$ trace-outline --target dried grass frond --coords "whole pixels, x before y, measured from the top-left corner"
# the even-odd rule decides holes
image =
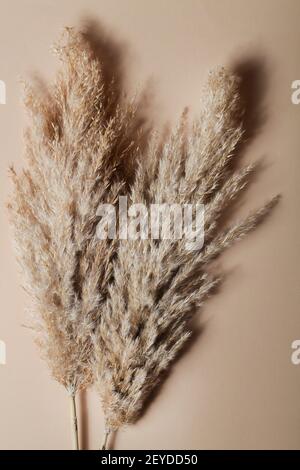
[[[131,168],[137,154],[140,125],[137,101],[115,97],[113,83],[110,88],[105,81],[100,61],[95,55],[86,35],[69,28],[62,39],[54,49],[61,62],[61,68],[53,84],[45,87],[27,85],[25,91],[25,104],[30,116],[30,124],[25,134],[27,168],[17,174],[12,167],[10,173],[15,188],[9,204],[11,222],[14,230],[18,259],[25,276],[24,286],[33,301],[33,312],[32,325],[36,332],[37,342],[54,378],[72,394],[93,382],[93,372],[91,366],[92,345],[91,336],[98,322],[112,276],[112,260],[116,252],[116,243],[96,240],[94,234],[98,219],[96,212],[100,202],[114,202],[126,184],[123,172],[125,167]]]
[[[205,219],[205,245],[201,251],[186,251],[185,240],[125,240],[120,242],[117,259],[113,263],[114,283],[109,286],[109,293],[103,314],[95,335],[95,362],[96,384],[100,394],[104,410],[107,433],[133,422],[138,418],[147,398],[190,336],[190,320],[219,284],[223,274],[212,274],[209,269],[210,263],[235,241],[239,240],[258,225],[276,204],[277,196],[244,219],[222,231],[221,226],[223,213],[241,194],[255,169],[253,165],[237,170],[232,169],[232,158],[243,135],[242,114],[239,92],[239,79],[223,69],[210,74],[203,96],[202,113],[189,132],[186,111],[174,132],[162,144],[155,136],[149,147],[147,158],[142,160],[131,193],[131,201],[149,205],[155,203],[187,203],[200,202],[206,204]]]

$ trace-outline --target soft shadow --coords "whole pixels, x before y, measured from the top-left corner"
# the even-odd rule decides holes
[[[110,31],[106,28],[100,22],[90,18],[86,18],[82,20],[80,30],[87,41],[95,57],[100,63],[103,76],[104,96],[110,101],[106,103],[108,115],[108,119],[115,114],[119,106],[123,104],[125,99],[128,99],[128,79],[126,71],[129,63],[129,47],[125,42],[117,38],[116,34]],[[117,150],[119,155],[127,151],[133,141],[139,149],[138,156],[142,155],[149,141],[149,136],[152,130],[152,106],[154,92],[152,82],[148,81],[144,86],[141,91],[136,90],[134,93],[134,104],[136,111],[134,119],[130,117],[130,130],[127,130],[127,135],[122,144]],[[124,159],[123,167],[120,167],[120,172],[129,186],[133,182],[135,173],[137,167],[136,160],[137,156],[132,156],[132,159]]]
[[[79,397],[80,403],[80,448],[83,450],[88,450],[89,448],[89,422],[88,413],[87,398],[87,394],[86,390],[82,390]]]
[[[116,445],[117,435],[117,431],[114,432],[113,431],[109,437],[107,450],[114,450]]]
[[[241,103],[244,110],[243,119],[244,135],[236,150],[231,162],[230,169],[233,172],[243,166],[242,162],[244,155],[250,146],[254,138],[258,137],[267,121],[268,115],[266,100],[268,85],[268,67],[266,59],[261,56],[253,56],[244,59],[235,61],[231,67],[232,71],[240,78],[240,84],[239,91],[241,99]],[[218,227],[218,231],[224,229],[237,211],[241,208],[244,202],[244,194],[250,185],[255,182],[259,175],[267,166],[263,158],[256,159],[257,164],[255,168],[248,178],[248,182],[240,193],[239,197],[235,200],[227,207],[220,219]]]
[[[266,93],[268,85],[268,68],[266,59],[261,56],[253,56],[240,60],[236,60],[232,67],[233,72],[241,78],[240,87],[240,94],[244,111],[244,128],[245,130],[244,137],[238,149],[236,159],[238,159],[250,143],[252,139],[260,133],[267,119]]]
[[[100,22],[90,18],[85,18],[82,22],[81,31],[89,44],[95,56],[101,64],[103,79],[105,90],[104,96],[108,96],[111,92],[113,86],[113,99],[110,103],[111,108],[113,113],[120,102],[123,96],[126,79],[125,68],[126,57],[128,54],[128,47],[125,42],[122,42],[109,32]]]

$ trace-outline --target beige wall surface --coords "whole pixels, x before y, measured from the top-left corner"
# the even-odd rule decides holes
[[[103,25],[109,38],[117,43],[122,51],[124,70],[129,87],[141,86],[150,78],[153,96],[153,115],[160,122],[174,119],[186,104],[197,114],[201,87],[209,69],[219,65],[235,67],[241,73],[248,110],[246,121],[250,137],[242,162],[263,159],[263,170],[250,188],[237,215],[257,206],[277,191],[283,194],[282,200],[270,218],[253,234],[225,254],[220,263],[228,275],[220,293],[209,301],[198,324],[204,324],[203,332],[174,366],[171,373],[138,423],[120,432],[112,443],[116,449],[207,449],[300,448],[300,367],[291,363],[291,343],[300,336],[299,286],[300,266],[299,234],[300,174],[300,107],[291,103],[291,82],[300,78],[300,0],[4,0],[0,0],[0,79],[6,83],[7,103],[0,106],[0,193],[1,217],[0,339],[7,344],[7,364],[0,366],[0,449],[69,449],[70,440],[67,396],[63,388],[51,379],[45,364],[39,358],[29,329],[25,328],[27,299],[20,286],[20,278],[12,250],[11,235],[4,205],[10,189],[6,168],[13,162],[18,168],[23,164],[22,130],[24,123],[19,78],[39,72],[46,78],[52,77],[57,65],[48,48],[58,38],[63,25],[78,25],[83,18],[89,17]],[[102,433],[102,412],[96,393],[90,389],[80,400],[81,446],[87,449],[97,449]]]

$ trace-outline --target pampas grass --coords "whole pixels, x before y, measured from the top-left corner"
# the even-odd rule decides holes
[[[234,242],[242,238],[257,226],[277,203],[277,196],[242,220],[234,223],[226,228],[222,227],[224,213],[237,199],[248,183],[256,165],[251,165],[241,169],[233,169],[233,157],[243,136],[242,111],[238,78],[222,69],[211,73],[203,93],[202,112],[190,130],[186,111],[175,130],[162,143],[156,136],[151,140],[147,154],[142,157],[130,197],[132,203],[143,203],[148,207],[154,203],[201,203],[205,204],[205,243],[203,249],[199,251],[186,250],[186,240],[121,240],[118,250],[118,256],[113,263],[114,283],[108,287],[109,292],[97,330],[94,336],[96,384],[100,394],[105,416],[105,434],[102,448],[105,448],[109,433],[136,421],[141,413],[147,399],[191,334],[190,321],[193,315],[203,307],[205,301],[215,290],[222,279],[222,273],[213,273],[209,268],[212,261]]]
[[[114,83],[105,83],[100,62],[95,56],[85,35],[69,29],[54,50],[61,61],[61,68],[54,83],[49,86],[25,86],[25,103],[30,119],[30,124],[25,134],[27,168],[17,173],[12,167],[10,173],[15,188],[9,203],[10,218],[14,231],[18,260],[24,275],[24,286],[32,300],[32,311],[30,326],[34,329],[37,343],[54,379],[64,386],[70,396],[70,400],[73,440],[73,448],[78,450],[78,441],[75,394],[93,382],[93,370],[91,366],[93,351],[92,335],[96,328],[108,293],[108,288],[112,275],[112,260],[116,253],[116,241],[97,241],[93,235],[99,218],[95,215],[100,202],[114,202],[125,187],[124,172],[130,172],[138,148],[139,124],[137,104],[133,101],[120,101],[114,90]]]
[[[238,78],[223,69],[211,73],[203,93],[201,116],[190,125],[186,111],[176,127],[165,139],[154,134],[145,152],[139,145],[143,134],[137,101],[122,100],[113,80],[107,85],[100,62],[94,53],[87,36],[69,29],[65,39],[54,48],[63,66],[51,86],[25,86],[25,104],[30,116],[30,124],[25,134],[27,168],[17,173],[12,167],[10,172],[14,187],[9,206],[19,263],[24,274],[24,286],[32,300],[31,326],[34,330],[37,343],[54,379],[64,386],[70,396],[73,448],[79,449],[75,395],[95,381],[101,399],[105,417],[104,450],[110,433],[137,420],[148,398],[191,334],[190,320],[222,281],[222,273],[215,273],[210,267],[212,262],[236,241],[241,239],[259,224],[276,204],[278,197],[272,199],[243,219],[224,228],[224,216],[246,187],[257,165],[249,165],[241,169],[234,169],[233,159],[243,136],[243,118]],[[203,249],[187,250],[185,239],[172,240],[98,240],[95,233],[98,222],[97,209],[101,203],[117,204],[118,196],[128,193],[132,203],[142,203],[148,208],[153,204],[205,204],[205,243]]]

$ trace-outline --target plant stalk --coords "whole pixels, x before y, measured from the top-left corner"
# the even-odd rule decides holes
[[[107,444],[108,438],[110,434],[110,432],[106,430],[104,434],[102,442],[100,448],[102,450],[106,450],[107,448]]]
[[[78,428],[77,416],[76,409],[76,403],[75,394],[71,394],[73,395],[70,395],[70,417],[71,423],[72,443],[72,450],[79,450]]]

